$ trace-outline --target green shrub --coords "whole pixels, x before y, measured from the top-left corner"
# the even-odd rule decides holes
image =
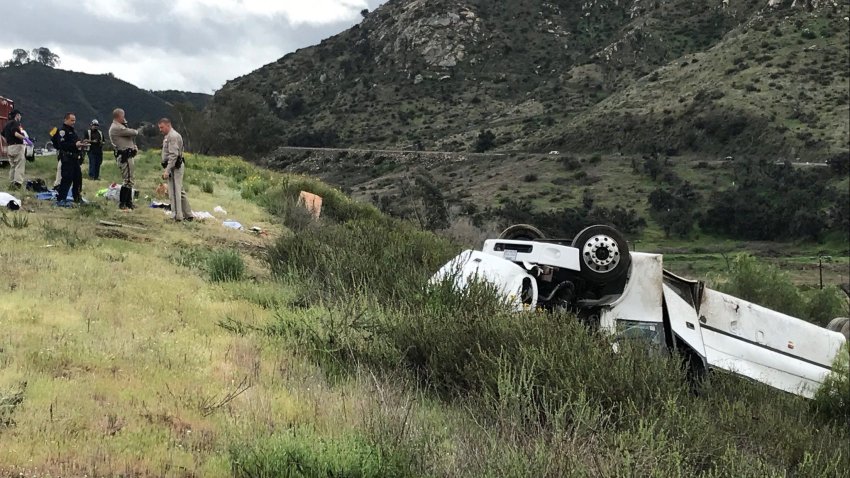
[[[193,247],[184,243],[182,244],[176,244],[176,250],[168,256],[172,263],[184,267],[197,269],[206,271],[207,262],[211,252],[210,250],[205,248]]]
[[[847,315],[847,305],[842,293],[834,286],[817,289],[805,294],[793,283],[789,275],[771,264],[759,262],[756,258],[748,254],[739,254],[731,262],[731,267],[717,285],[718,290],[783,313],[824,326],[833,318]]]
[[[229,452],[233,477],[270,478],[355,477],[359,478],[412,476],[399,459],[374,446],[362,437],[351,434],[333,438],[319,436],[314,432],[304,429],[291,429],[257,443],[232,446]]]
[[[717,285],[718,290],[740,298],[795,317],[803,318],[806,311],[806,302],[798,289],[792,282],[789,275],[776,267],[769,264],[759,262],[756,258],[748,254],[739,254],[732,259],[730,269],[725,276],[725,280]]]
[[[309,293],[319,293],[330,299],[347,300],[349,296],[364,292],[389,302],[398,303],[403,301],[417,290],[428,276],[434,273],[451,255],[451,249],[447,242],[430,233],[416,230],[409,224],[384,218],[380,220],[352,220],[342,224],[319,223],[307,232],[282,237],[269,249],[268,258],[273,273],[279,276],[296,275],[311,281],[314,286]]]
[[[826,326],[834,317],[849,316],[847,296],[838,287],[832,286],[827,286],[822,289],[815,289],[805,295],[806,299],[806,310],[805,319],[822,326]]]
[[[339,222],[361,219],[380,221],[385,219],[374,206],[356,201],[347,196],[337,189],[317,180],[304,177],[290,177],[284,179],[281,183],[268,188],[261,198],[260,205],[268,209],[271,213],[279,215],[287,209],[290,205],[298,200],[301,191],[309,192],[322,197],[322,207],[321,214],[323,218]]]
[[[210,180],[206,180],[201,182],[201,189],[204,193],[213,194],[214,192],[214,183]]]
[[[237,281],[243,278],[245,271],[245,264],[238,252],[226,249],[210,253],[206,261],[206,267],[210,280],[214,282]]]
[[[817,413],[830,420],[834,420],[843,426],[850,426],[850,342],[842,348],[834,362],[832,371],[818,391],[812,404]]]

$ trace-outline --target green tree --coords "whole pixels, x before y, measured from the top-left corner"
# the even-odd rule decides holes
[[[45,47],[40,47],[32,50],[30,55],[31,61],[53,68],[60,64],[60,60],[59,55],[55,54]]]
[[[495,135],[491,130],[485,130],[480,132],[475,143],[474,148],[475,152],[484,152],[491,149],[495,146]]]
[[[26,50],[18,48],[13,50],[12,58],[4,63],[5,66],[22,66],[22,65],[30,62],[30,58],[29,54]]]

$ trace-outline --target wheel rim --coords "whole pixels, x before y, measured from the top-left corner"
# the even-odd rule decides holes
[[[620,250],[615,240],[609,236],[602,234],[593,236],[585,242],[582,248],[582,258],[586,266],[591,270],[598,273],[607,273],[612,271],[619,265],[621,258]]]

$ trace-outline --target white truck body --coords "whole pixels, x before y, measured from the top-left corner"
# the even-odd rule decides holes
[[[612,336],[643,336],[657,343],[665,342],[675,348],[684,346],[701,361],[705,369],[720,369],[755,380],[784,391],[811,398],[830,372],[834,361],[846,341],[844,335],[813,324],[704,287],[703,283],[680,278],[663,270],[663,258],[660,254],[632,253],[628,273],[622,292],[597,299],[576,301],[578,308],[591,310],[599,328]],[[529,272],[542,265],[580,271],[579,248],[549,243],[519,240],[487,240],[482,252],[467,250],[448,263],[433,276],[432,281],[451,280],[462,290],[471,280],[482,279],[494,284],[514,311],[534,310],[541,302],[536,276]]]

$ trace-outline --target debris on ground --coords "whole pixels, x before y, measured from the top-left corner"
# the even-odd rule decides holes
[[[229,219],[228,219],[223,222],[223,226],[233,229],[238,230],[243,230],[244,228],[242,224],[236,221]]]
[[[215,206],[215,207],[213,210],[214,213],[226,215],[227,213],[227,211],[220,206]]]
[[[50,191],[46,184],[45,180],[38,178],[34,178],[36,179],[27,180],[26,185],[26,189],[35,192],[43,192]]]
[[[58,198],[58,194],[56,190],[49,190],[51,191],[41,192],[36,194],[35,198],[39,200],[49,200],[56,201]],[[67,196],[64,200],[60,200],[57,205],[64,207],[71,207],[70,204],[73,200],[73,189],[70,189]],[[82,203],[86,204],[89,202],[85,198],[81,198]]]
[[[146,228],[135,226],[127,225],[119,223],[108,221],[102,220],[97,221],[100,225],[112,227],[120,227],[141,230],[146,230]]]
[[[15,197],[8,193],[0,192],[0,206],[12,210],[16,210],[20,209],[21,204],[21,200]]]
[[[161,183],[155,190],[154,195],[159,198],[167,198],[169,197],[167,185],[165,183]]]
[[[312,215],[314,219],[318,219],[320,215],[322,206],[322,197],[315,194],[304,191],[301,191],[299,195],[298,205],[303,205],[307,210]]]
[[[259,236],[266,237],[268,236],[268,232],[264,230],[258,226],[253,226],[248,230]]]

